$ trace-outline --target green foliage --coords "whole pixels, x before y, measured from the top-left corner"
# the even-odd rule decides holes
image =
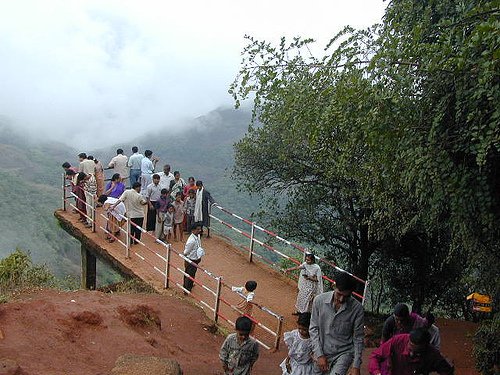
[[[476,362],[476,368],[482,375],[490,375],[497,374],[497,372],[500,367],[500,314],[496,313],[492,319],[483,321],[477,331],[474,337],[474,355]]]
[[[242,69],[229,90],[238,106],[242,100],[254,94],[253,122],[246,136],[236,144],[235,176],[243,181],[245,189],[267,196],[264,206],[274,217],[273,223],[287,235],[324,247],[333,259],[363,277],[367,275],[369,266],[384,255],[389,282],[404,289],[399,297],[406,296],[419,305],[425,302],[434,305],[459,283],[466,281],[469,288],[498,290],[499,281],[495,274],[500,265],[500,176],[497,169],[500,163],[499,88],[500,9],[498,1],[437,1],[395,0],[389,4],[382,24],[366,30],[345,29],[334,37],[321,57],[312,56],[309,47],[311,40],[297,38],[288,44],[284,37],[278,47],[249,37],[243,53]],[[411,274],[418,278],[427,273],[433,274],[418,282],[404,283],[400,281]],[[420,246],[413,246],[405,240],[418,237]]]
[[[0,289],[3,294],[22,289],[26,289],[34,287],[49,287],[53,286],[55,282],[55,278],[45,265],[34,265],[31,260],[30,256],[19,249],[17,249],[7,257],[0,260]]]

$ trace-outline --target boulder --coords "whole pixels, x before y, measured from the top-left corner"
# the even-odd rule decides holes
[[[151,374],[160,375],[182,375],[181,367],[177,361],[164,358],[149,356],[145,356],[126,354],[119,357],[115,363],[115,366],[110,375],[153,375]]]

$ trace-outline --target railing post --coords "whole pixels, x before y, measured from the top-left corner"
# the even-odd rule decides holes
[[[220,277],[217,277],[217,287],[215,300],[214,315],[214,320],[216,324],[218,322],[218,318],[220,306],[220,299],[222,287],[222,276],[218,276]]]
[[[91,204],[92,202],[92,216],[91,214],[92,222],[92,232],[96,232],[96,201],[94,197],[94,195],[92,195]],[[114,233],[113,234],[114,236]]]
[[[66,210],[66,183],[65,174],[62,174],[62,208],[65,212]]]
[[[170,267],[171,249],[171,244],[167,244],[166,262],[165,270],[165,274],[164,287],[165,289],[169,288]]]
[[[256,223],[252,222],[251,233],[250,238],[249,255],[248,259],[251,264],[253,260],[254,241],[255,229],[255,224]]]
[[[282,316],[281,315],[278,319],[278,325],[275,340],[274,344],[274,348],[275,350],[279,350],[279,348],[280,340],[283,328],[283,324],[284,320]]]
[[[367,294],[369,290],[369,277],[368,277],[365,282],[364,289],[363,293],[362,306],[364,306],[366,300]]]
[[[126,258],[130,258],[131,236],[130,238],[131,227],[130,218],[127,217],[126,222]]]

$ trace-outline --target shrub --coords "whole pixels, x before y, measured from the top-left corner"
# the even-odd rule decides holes
[[[55,281],[55,277],[49,270],[46,265],[33,265],[31,258],[28,254],[17,248],[12,254],[0,260],[0,292],[2,293],[11,292],[16,290],[37,287],[49,287],[54,285]]]
[[[476,363],[476,367],[481,374],[486,375],[491,375],[496,374],[495,369],[496,367],[497,371],[500,366],[500,313],[496,313],[491,320],[486,320],[482,322],[477,331],[474,338],[475,347],[474,348],[474,355]]]

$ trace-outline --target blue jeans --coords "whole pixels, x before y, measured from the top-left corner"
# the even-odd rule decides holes
[[[139,169],[130,169],[130,186],[131,186],[136,182],[140,182],[141,170]]]

